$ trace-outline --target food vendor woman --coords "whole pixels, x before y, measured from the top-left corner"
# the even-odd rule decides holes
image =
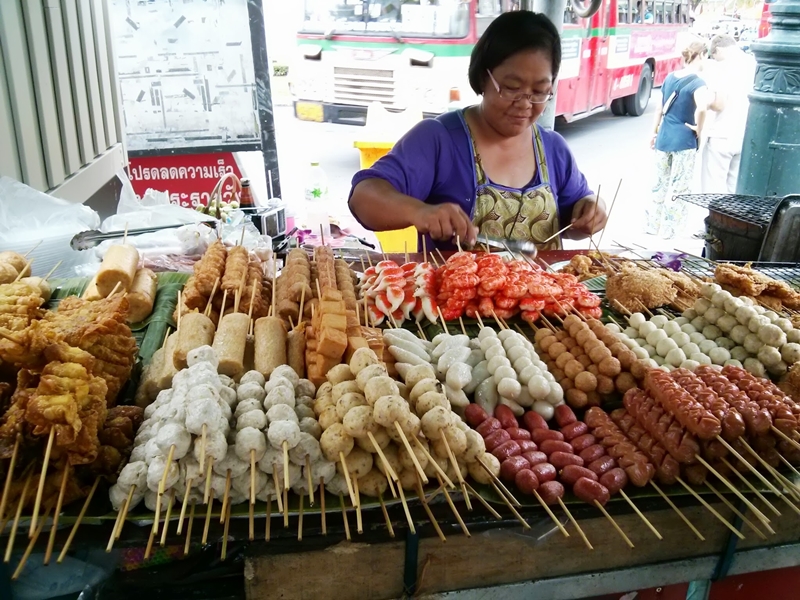
[[[451,248],[457,237],[465,244],[473,244],[478,233],[497,238],[533,241],[542,249],[560,249],[561,237],[544,242],[567,224],[573,225],[562,235],[579,240],[604,228],[607,218],[606,206],[590,189],[563,137],[535,124],[551,99],[561,60],[561,41],[555,26],[543,15],[527,11],[512,11],[495,18],[473,49],[468,72],[471,88],[483,97],[479,104],[421,121],[399,140],[390,152],[368,169],[359,172],[354,176],[349,202],[351,212],[366,228],[378,231],[402,229],[412,225],[441,248]]]

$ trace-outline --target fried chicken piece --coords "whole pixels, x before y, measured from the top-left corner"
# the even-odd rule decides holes
[[[228,253],[225,247],[219,239],[212,244],[208,248],[201,259],[195,264],[194,269],[195,286],[200,294],[207,298],[211,295],[214,284],[217,279],[222,279],[225,270]]]
[[[44,313],[41,307],[44,303],[40,288],[23,282],[0,284],[0,327],[10,331],[21,331],[30,325],[33,320],[41,318]]]
[[[743,266],[728,264],[718,264],[715,270],[715,279],[719,284],[729,288],[734,288],[738,294],[754,297],[761,304],[777,311],[781,311],[784,306],[791,309],[800,308],[800,294],[787,283],[783,281],[776,280],[756,270],[752,269],[749,263]]]
[[[608,277],[606,284],[606,296],[611,306],[616,308],[617,302],[630,312],[636,312],[642,309],[642,304],[650,309],[671,304],[678,297],[678,292],[670,278],[663,275],[660,270],[644,270],[632,265],[624,265],[622,271]]]
[[[742,266],[724,263],[719,263],[715,269],[715,280],[721,285],[728,285],[737,289],[741,295],[758,296],[765,290],[769,281],[769,278],[747,266]]]
[[[260,261],[254,260],[249,263],[248,268],[247,283],[243,292],[239,307],[240,312],[246,313],[250,313],[250,306],[251,296],[253,299],[252,319],[256,319],[267,315],[269,308],[269,304],[265,305],[262,297],[263,291],[263,270]]]
[[[0,426],[0,459],[8,459],[12,456],[15,443],[24,432],[24,428],[26,424],[25,415],[28,403],[35,394],[38,380],[30,380],[30,373],[22,369],[18,375],[18,383],[17,388],[11,398],[11,404],[3,416]]]
[[[249,256],[247,250],[241,246],[236,246],[229,251],[225,263],[225,268],[220,287],[224,291],[226,289],[231,300],[233,295],[246,283],[246,279],[249,262]]]
[[[673,271],[669,269],[664,269],[658,272],[669,279],[677,291],[677,301],[676,308],[682,309],[692,306],[694,302],[701,294],[699,285],[692,279],[683,273]]]
[[[187,282],[181,294],[182,303],[186,308],[191,309],[204,310],[208,300],[209,295],[205,295],[200,292],[197,287],[197,280],[195,276],[191,276]]]

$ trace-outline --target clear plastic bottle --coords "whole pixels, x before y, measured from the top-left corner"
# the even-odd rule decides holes
[[[306,178],[305,193],[304,195],[307,225],[315,235],[319,235],[321,226],[323,235],[328,241],[331,237],[331,232],[328,208],[329,204],[328,181],[326,174],[318,162],[311,162]]]

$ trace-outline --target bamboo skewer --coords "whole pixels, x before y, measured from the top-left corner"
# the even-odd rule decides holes
[[[739,531],[726,519],[709,504],[687,484],[678,476],[677,481],[693,496],[735,535],[741,539],[744,539],[744,535]]]
[[[255,458],[255,450],[251,448],[250,453],[250,491],[249,504],[251,505],[255,504],[256,499],[255,484],[256,463]]]
[[[652,524],[640,510],[633,502],[623,489],[621,489],[620,492],[622,496],[626,501],[633,509],[636,513],[647,526],[654,534],[661,541],[663,538],[656,528]]]
[[[160,520],[161,508],[163,494],[156,494],[156,505],[155,514],[152,527],[153,531],[153,536],[155,536],[158,532]]]
[[[323,535],[327,535],[326,512],[324,479],[320,477],[319,484],[320,510],[321,512],[321,529]]]
[[[30,526],[29,535],[33,535],[37,525],[38,519],[38,514],[41,507],[41,503],[43,494],[48,466],[55,437],[55,428],[51,426],[46,448],[38,484],[38,487]]]
[[[717,440],[721,442],[728,450],[734,456],[741,462],[765,485],[774,493],[780,497],[784,495],[773,485],[751,464],[737,451],[720,436],[717,436]],[[761,459],[750,446],[745,444],[745,448],[753,454],[757,459]]]
[[[512,512],[517,520],[522,524],[524,529],[530,529],[531,527],[527,522],[520,514],[513,505],[498,487],[495,480],[491,480],[490,483],[493,488],[498,495],[502,498],[505,503]]]
[[[725,478],[705,460],[701,457],[697,456],[698,461],[712,473],[733,493],[745,504],[762,523],[766,524],[770,523],[770,519],[741,494],[738,489],[735,488],[730,481]]]
[[[211,478],[213,465],[214,461],[213,457],[209,457],[206,474],[204,494],[204,503],[208,503],[209,501],[211,489]],[[203,456],[201,453],[201,457]]]
[[[169,500],[166,511],[162,531],[162,535],[160,541],[160,546],[163,547],[165,546],[166,542],[170,519],[175,497],[175,489],[171,488],[169,492]]]
[[[0,533],[4,530],[6,522],[5,516],[8,498],[12,481],[18,453],[19,449],[19,437],[15,441],[12,453],[2,494],[2,498],[0,498],[0,522],[2,522],[2,527],[0,527]]]
[[[248,503],[248,523],[249,527],[248,532],[248,537],[249,541],[254,541],[255,537],[254,511],[255,507],[253,503]]]
[[[350,497],[351,503],[354,507],[356,504],[356,499],[354,490],[349,471],[346,462],[344,454],[341,450],[339,454],[340,461],[342,465],[343,472],[348,490]]]
[[[569,537],[569,534],[563,525],[550,508],[544,501],[538,493],[538,491],[534,490],[534,495],[537,500],[547,513],[550,518],[565,537]]]
[[[125,502],[120,506],[115,523],[110,536],[108,544],[106,548],[106,552],[110,552],[112,550],[114,542],[118,537],[121,530],[121,524],[123,520],[123,516],[125,513],[125,506],[128,502],[128,498],[132,498],[136,486],[131,486],[129,489],[128,495]]]
[[[593,550],[594,549],[592,545],[589,541],[587,537],[578,523],[561,498],[558,498],[558,502],[560,507],[566,514],[568,518],[578,532],[581,538],[589,550]]]
[[[38,525],[30,539],[25,551],[17,567],[11,577],[11,581],[16,581],[22,572],[27,561],[45,525],[46,520],[52,507],[52,503],[45,508],[45,513],[41,521]]]
[[[206,446],[207,434],[207,424],[203,423],[201,430],[201,442],[199,464],[199,469],[202,473],[205,465]],[[211,483],[207,483],[205,495],[206,495],[206,500],[207,502],[208,491],[208,487]]]
[[[706,479],[705,484],[718,498],[721,501],[739,518],[762,539],[766,540],[767,538],[761,530],[756,527],[753,523],[726,498]]]
[[[100,480],[98,476],[94,482],[77,518],[72,528],[65,544],[61,551],[57,560],[57,563],[61,563],[63,560],[77,532],[79,526],[86,512],[96,490]]]
[[[632,542],[621,528],[617,523],[611,516],[607,511],[603,505],[599,503],[599,501],[595,500],[594,504],[604,515],[623,539],[630,548],[634,548],[634,544]]]
[[[405,496],[403,488],[400,482],[398,482],[397,488],[401,501],[401,502],[411,533],[415,535],[416,531],[415,526],[411,516],[410,512]]]
[[[314,506],[314,500],[313,483],[311,469],[310,460],[309,455],[306,455],[305,462],[306,471],[309,497],[309,506]]]
[[[298,522],[298,526],[297,541],[300,542],[302,541],[303,533],[303,523],[304,501],[304,494],[301,493],[300,496],[299,507]]]
[[[165,465],[164,471],[158,487],[158,494],[163,495],[165,491],[166,482],[169,472],[169,468],[171,464],[173,459],[176,446],[173,443],[170,447]]]
[[[503,491],[500,495],[506,497],[516,506],[519,507],[521,505],[500,479],[495,476],[493,473],[479,457],[478,462],[482,467],[491,477],[494,481]]]
[[[399,435],[416,469],[418,475],[421,479],[423,483],[428,483],[428,479],[424,472],[406,436],[399,423],[395,422],[394,424]]]
[[[31,267],[32,263],[34,260],[34,258],[30,258],[27,262],[25,266],[19,273],[12,283],[14,283],[18,282],[23,276],[26,272],[30,270],[32,273]]]
[[[284,509],[283,514],[284,524],[284,528],[288,528],[289,524],[289,516],[288,493],[288,489],[284,488],[283,493],[283,505]]]
[[[475,491],[469,483],[466,483],[466,490],[481,502],[482,505],[498,520],[502,520],[502,516],[481,496]]]
[[[44,240],[41,240],[38,242],[30,249],[23,255],[23,258],[27,258],[29,254],[35,250],[43,241]]]
[[[378,497],[380,505],[385,521],[386,525],[390,538],[394,538],[395,534],[393,528],[382,494],[378,493]]]
[[[750,491],[754,493],[759,500],[777,516],[781,517],[781,512],[776,508],[774,504],[765,498],[763,494],[756,489],[747,479],[744,475],[743,475],[729,462],[727,458],[723,457],[721,462],[726,466],[747,486]]]
[[[8,540],[5,554],[3,559],[5,563],[9,563],[13,547],[13,546],[22,512],[27,496],[27,492],[32,478],[33,472],[31,471],[26,478],[17,507]]]
[[[360,499],[360,493],[358,485],[358,479],[356,476],[353,480],[354,490],[356,498],[356,503],[355,507],[356,511],[357,527],[357,534],[363,534],[363,529],[361,508]]]
[[[701,541],[705,541],[705,537],[701,534],[691,522],[684,514],[660,488],[655,482],[651,480],[650,483],[659,494],[687,525]]]
[[[540,243],[545,244],[554,239],[572,227],[573,223],[571,223],[566,226],[555,233],[548,238],[542,242]]]
[[[130,488],[124,505],[119,525],[115,533],[115,540],[120,538],[121,534],[127,515],[131,505],[133,495],[137,489],[135,485]]]
[[[343,497],[342,494],[339,494],[339,498],[340,504],[343,520],[344,527],[347,541],[351,541],[351,537],[348,518],[347,515]]]
[[[446,542],[446,538],[443,533],[425,498],[424,492],[422,488],[421,479],[417,476],[416,489],[418,498],[422,504],[425,511],[439,538],[443,543]]]
[[[607,216],[606,225],[601,232],[600,238],[597,246],[599,247],[601,246],[604,233],[615,205],[616,200],[620,190],[622,182],[622,179],[620,179],[610,207]],[[599,188],[598,190],[598,200],[599,198]]]
[[[230,497],[231,479],[232,476],[230,468],[226,472],[226,480],[225,487],[221,509],[220,513],[220,524],[224,524],[224,521],[226,517],[226,511],[229,504]]]
[[[155,533],[151,528],[150,532],[150,536],[147,540],[147,546],[144,550],[144,559],[146,560],[151,557],[149,556],[153,550],[153,543],[157,537]]]
[[[439,482],[441,486],[447,502],[450,508],[457,520],[463,532],[466,537],[471,537],[471,535],[463,520],[454,503],[446,487],[439,477]]]
[[[212,487],[209,499],[207,503],[207,508],[205,520],[204,528],[201,540],[201,544],[205,545],[207,541],[211,518],[212,507],[215,493]]]
[[[49,564],[53,551],[60,513],[62,508],[69,474],[69,466],[65,465],[56,506],[46,551],[43,563],[46,565]]]
[[[367,434],[368,438],[376,450],[378,455],[384,466],[385,471],[393,481],[399,481],[399,477],[391,465],[386,458],[385,455],[376,440],[372,432],[368,431]],[[393,491],[393,496],[396,497],[396,493]]]
[[[225,513],[222,544],[221,553],[221,561],[225,561],[227,557],[227,551],[228,537],[230,521],[230,513],[231,509],[230,504],[228,504]]]
[[[179,535],[182,533],[183,525],[188,504],[188,500],[191,488],[192,488],[193,480],[191,478],[186,481],[186,487],[178,522],[177,533]]]
[[[449,478],[444,471],[433,458],[425,447],[416,436],[412,436],[412,438],[419,449],[421,450],[428,460],[428,463],[432,465],[434,469],[449,487],[455,488],[454,483]],[[414,457],[415,463],[416,461],[416,457]],[[415,453],[411,452],[412,456]]]
[[[777,428],[773,425],[770,426],[771,431],[793,446],[796,449],[800,450],[800,443],[786,435],[786,434]]]
[[[220,277],[216,277],[212,290],[203,312],[204,315],[209,316],[212,305],[213,299],[217,290],[218,286],[220,282]]]
[[[275,464],[273,464],[273,480],[276,491],[276,496],[279,514],[284,512],[282,497],[282,495],[280,492],[281,488],[279,485],[279,480]]]
[[[265,532],[265,541],[270,542],[271,533],[270,528],[271,530],[272,506],[272,495],[270,494],[267,499],[266,517]]]
[[[190,512],[187,529],[186,538],[184,548],[184,556],[188,555],[190,547],[190,543],[192,530],[196,507],[195,499],[192,499],[191,504]]]

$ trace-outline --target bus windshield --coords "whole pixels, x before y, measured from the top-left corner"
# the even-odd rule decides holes
[[[469,31],[469,0],[305,0],[305,13],[301,33],[312,33],[330,35],[344,34],[387,35],[400,39],[404,37],[459,38],[466,37]]]

